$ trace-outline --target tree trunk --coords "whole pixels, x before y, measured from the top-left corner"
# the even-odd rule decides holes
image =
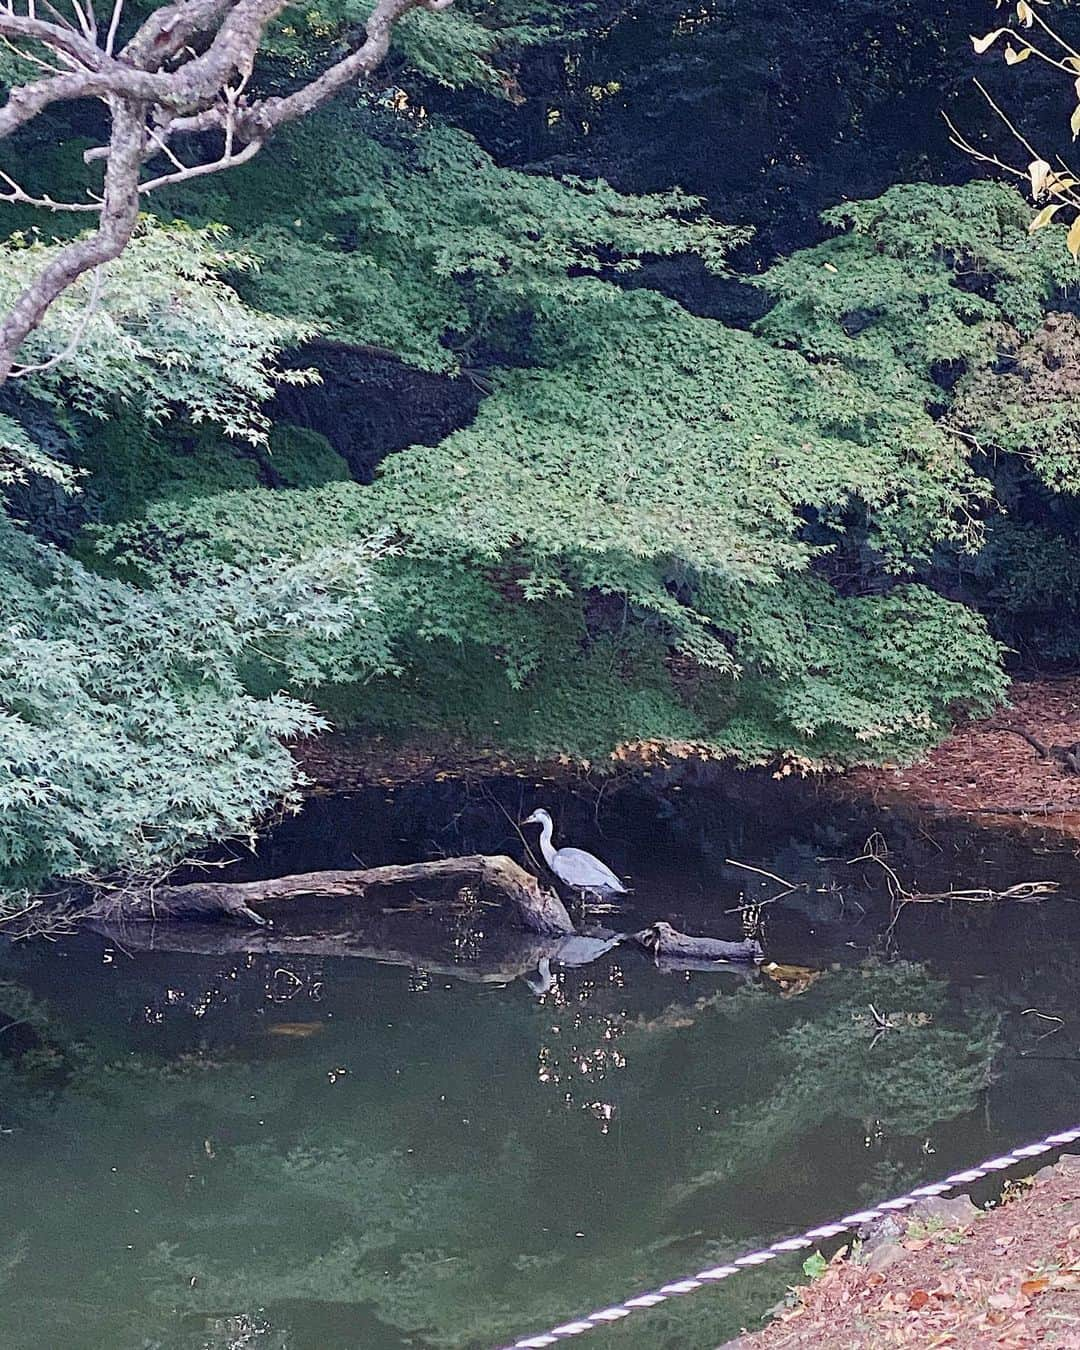
[[[268,921],[251,906],[303,897],[340,897],[365,898],[370,890],[406,885],[446,884],[474,885],[509,902],[521,926],[532,933],[557,936],[573,933],[575,929],[560,898],[542,889],[536,879],[507,856],[471,855],[441,860],[368,869],[313,872],[260,881],[237,883],[199,882],[181,886],[159,886],[133,898],[116,892],[95,903],[86,917],[104,920],[164,921],[185,917],[227,916],[262,925]]]

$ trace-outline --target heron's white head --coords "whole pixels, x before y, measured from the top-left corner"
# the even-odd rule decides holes
[[[552,825],[552,820],[550,814],[542,808],[538,808],[521,823],[524,825],[534,824],[545,825]]]

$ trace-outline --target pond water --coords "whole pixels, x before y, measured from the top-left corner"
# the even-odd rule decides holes
[[[270,1350],[394,1350],[398,1347],[494,1347],[1080,1119],[1077,863],[1071,846],[848,807],[810,789],[746,777],[734,785],[654,782],[600,793],[504,782],[319,799],[234,869],[239,876],[521,846],[506,820],[547,803],[568,841],[600,853],[635,886],[619,928],[664,916],[686,930],[732,937],[757,923],[774,969],[669,972],[624,946],[586,967],[555,970],[555,985],[539,994],[486,908],[433,922],[406,900],[378,919],[371,944],[384,961],[319,953],[146,949],[146,935],[93,935],[0,947],[0,1344],[7,1350],[266,1347]],[[751,1273],[588,1338],[606,1346],[708,1350],[758,1318],[799,1272],[797,1262]],[[898,880],[911,892],[1059,879],[1060,897],[1029,905],[909,904],[896,919],[881,863],[855,860],[878,831]],[[215,934],[185,928],[173,945],[211,946]],[[307,908],[281,920],[296,931],[313,922]],[[888,1015],[894,1027],[878,1036],[872,1008]]]

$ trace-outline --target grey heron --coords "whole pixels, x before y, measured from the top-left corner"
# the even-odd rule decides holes
[[[588,893],[605,900],[608,896],[628,894],[627,889],[622,882],[603,862],[587,851],[566,847],[556,850],[552,845],[553,823],[550,814],[545,809],[537,809],[523,821],[522,825],[537,824],[541,825],[540,850],[546,863],[555,876],[567,886],[579,892],[583,899]]]

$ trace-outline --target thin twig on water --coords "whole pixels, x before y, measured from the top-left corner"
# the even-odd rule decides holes
[[[783,878],[772,872],[734,859],[726,858],[725,863],[766,877],[793,891],[806,888],[807,883],[795,883]]]
[[[795,892],[808,889],[808,883],[797,883],[791,882],[767,870],[726,857],[725,863],[771,879],[786,888],[777,894],[765,900],[746,903],[724,911],[725,915],[759,910],[765,906],[782,899]]]

